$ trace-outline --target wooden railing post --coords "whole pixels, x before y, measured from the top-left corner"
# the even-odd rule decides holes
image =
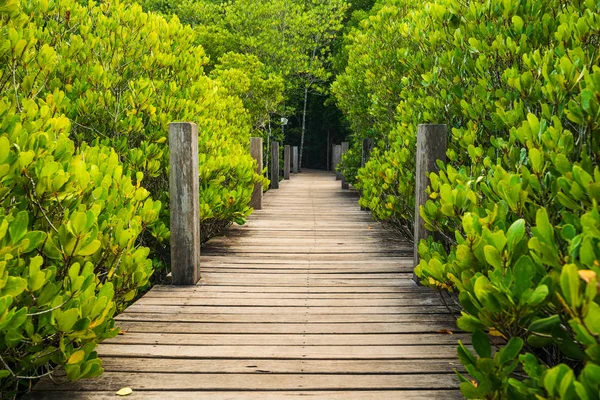
[[[289,145],[285,145],[284,148],[284,180],[288,180],[290,179],[290,175],[291,151],[291,146]]]
[[[429,177],[430,173],[439,171],[436,160],[446,161],[447,140],[446,133],[447,129],[445,124],[421,124],[418,128],[416,163],[416,181],[415,204],[414,245],[414,266],[416,267],[420,261],[418,253],[418,247],[420,240],[426,239],[429,235],[425,227],[424,222],[420,214],[420,207],[426,204],[428,197],[426,191],[430,182]],[[413,273],[413,278],[418,284],[418,278]]]
[[[361,168],[364,168],[367,162],[369,161],[374,142],[372,138],[364,138],[362,142],[361,166]],[[367,207],[361,206],[361,210],[363,211],[367,211]]]
[[[271,170],[271,182],[270,189],[279,189],[279,142],[273,140],[271,151],[272,155]]]
[[[343,161],[343,157],[349,149],[349,143],[347,142],[342,142],[341,147],[341,158]],[[349,189],[349,185],[343,173],[341,173],[341,181],[342,181],[341,185],[343,190],[345,190]]]
[[[263,166],[263,142],[262,138],[258,137],[252,137],[250,140],[250,152],[251,156],[257,163],[256,173],[260,175],[262,174]],[[263,191],[262,184],[258,183],[255,183],[251,201],[250,206],[256,210],[262,210],[262,203]]]
[[[299,159],[298,146],[293,146],[293,173],[296,174],[298,173],[299,163]]]
[[[170,123],[169,129],[170,174],[169,179],[170,207],[170,230],[171,264],[172,284],[177,285],[195,285],[200,279],[200,241],[199,172],[198,149],[198,131],[195,123]]]
[[[334,145],[333,148],[334,148],[333,155],[333,161],[334,169],[336,177],[336,180],[341,180],[341,172],[339,168],[338,169],[338,165],[341,161],[341,145]]]

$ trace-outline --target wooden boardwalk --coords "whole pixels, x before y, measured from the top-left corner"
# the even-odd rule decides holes
[[[427,288],[417,287],[412,280],[412,246],[383,229],[358,207],[356,194],[340,189],[340,182],[328,173],[312,171],[298,175],[265,195],[264,210],[255,212],[246,226],[230,228],[224,237],[212,240],[202,253],[202,279],[196,287],[155,287],[117,318],[117,323],[125,333],[100,345],[98,349],[106,371],[103,377],[57,386],[47,379],[39,384],[31,398],[74,399],[115,398],[115,391],[130,386],[134,392],[128,398],[151,399],[281,399],[303,397],[314,399],[459,399],[458,382],[452,370],[461,366],[456,359],[456,343],[458,339],[469,342],[469,335],[449,333],[456,325],[437,295]]]

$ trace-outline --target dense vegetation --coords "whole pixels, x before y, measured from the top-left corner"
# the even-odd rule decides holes
[[[442,0],[425,1],[393,0],[380,2],[358,28],[348,34],[348,66],[334,84],[334,93],[354,132],[356,152],[361,138],[374,137],[378,144],[370,162],[356,173],[349,169],[348,176],[362,192],[361,204],[411,238],[414,218],[414,172],[417,124],[431,122],[449,124],[448,163],[442,164],[440,174],[431,174],[430,199],[420,213],[430,230],[438,234],[418,245],[422,260],[417,272],[423,283],[454,294],[461,311],[457,326],[473,334],[474,355],[460,343],[458,353],[470,377],[462,377],[461,391],[467,398],[542,398],[597,399],[600,392],[600,307],[598,298],[600,267],[600,25],[600,3],[594,0],[553,1],[513,0],[470,1]],[[494,353],[486,334],[503,337],[508,342]]]
[[[213,0],[128,0],[98,3],[78,0],[0,0],[0,390],[10,396],[27,389],[27,384],[63,365],[70,379],[98,376],[103,369],[94,349],[98,342],[118,334],[112,317],[151,284],[168,274],[168,122],[187,120],[199,124],[201,222],[203,242],[233,223],[244,223],[251,210],[248,205],[254,183],[268,183],[248,154],[249,136],[262,136],[268,150],[273,139],[299,145],[306,161],[305,140],[311,141],[312,162],[324,164],[329,143],[351,131],[352,147],[344,158],[344,173],[361,193],[360,203],[408,239],[413,239],[416,131],[419,123],[445,123],[449,125],[447,160],[431,178],[428,202],[419,212],[435,235],[418,245],[422,261],[416,271],[422,282],[450,295],[460,328],[473,333],[474,354],[460,343],[457,351],[469,375],[461,376],[461,389],[466,398],[552,398],[597,399],[600,391],[600,209],[600,3],[596,0],[389,0],[371,1],[313,0],[223,1]],[[376,145],[368,165],[360,169],[361,139],[374,138]],[[506,344],[493,351],[487,335],[505,338]]]

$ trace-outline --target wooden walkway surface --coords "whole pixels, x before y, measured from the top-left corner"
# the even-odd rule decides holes
[[[47,380],[38,384],[32,398],[71,399],[115,398],[115,391],[130,386],[134,392],[128,398],[151,399],[281,399],[303,397],[314,399],[439,399],[460,398],[454,368],[461,368],[456,356],[457,339],[469,342],[467,334],[448,334],[456,325],[437,295],[427,288],[417,287],[412,280],[412,246],[383,229],[358,207],[356,194],[340,189],[340,182],[328,173],[311,171],[294,176],[277,190],[265,194],[264,210],[255,212],[246,226],[230,228],[224,237],[212,240],[202,253],[202,279],[196,287],[155,287],[117,318],[117,323],[125,333],[100,345],[98,349],[106,371],[102,377],[58,386]]]

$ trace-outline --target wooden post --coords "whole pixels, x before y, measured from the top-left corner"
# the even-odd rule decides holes
[[[436,160],[446,161],[447,140],[445,124],[421,124],[418,128],[416,163],[416,181],[415,204],[414,245],[414,266],[416,267],[420,261],[418,253],[418,245],[420,241],[427,238],[429,234],[425,228],[424,222],[420,215],[420,207],[426,204],[428,197],[426,191],[430,182],[429,177],[430,173],[439,171]],[[418,284],[418,278],[413,274],[413,278]]]
[[[293,149],[293,173],[296,174],[298,173],[299,157],[298,150],[298,146],[294,146]]]
[[[250,150],[251,156],[257,163],[256,173],[262,176],[263,164],[263,142],[262,138],[258,137],[252,137],[250,140]],[[262,205],[263,189],[261,183],[255,183],[254,189],[251,201],[250,206],[256,210],[262,210]]]
[[[341,145],[334,145],[333,148],[334,148],[333,155],[333,161],[334,169],[336,176],[336,180],[341,180],[341,172],[339,168],[338,169],[338,165],[341,161],[341,157],[342,147]]]
[[[372,150],[373,146],[373,139],[371,138],[365,138],[364,140],[363,138],[362,148],[361,167],[364,167],[369,160],[370,158],[370,154]]]
[[[284,148],[284,180],[288,180],[290,179],[290,175],[291,151],[291,146],[289,145],[285,145]]]
[[[170,173],[169,181],[170,201],[170,230],[171,264],[172,284],[177,285],[195,285],[200,279],[200,218],[199,195],[198,129],[195,123],[170,123],[169,129]]]
[[[349,143],[347,142],[342,142],[341,149],[341,151],[342,159],[343,157],[349,149]],[[341,176],[342,184],[341,183],[342,187],[343,190],[347,190],[349,189],[349,185],[346,179],[344,174],[342,172]],[[342,162],[343,164],[343,159]]]
[[[369,161],[374,142],[372,138],[364,138],[362,144],[361,164],[361,168],[364,168],[367,162]],[[361,210],[363,211],[367,211],[369,209],[365,208],[367,207],[361,206]]]
[[[271,189],[279,189],[279,142],[273,140],[271,147],[272,147],[271,174],[271,186],[270,184]]]

